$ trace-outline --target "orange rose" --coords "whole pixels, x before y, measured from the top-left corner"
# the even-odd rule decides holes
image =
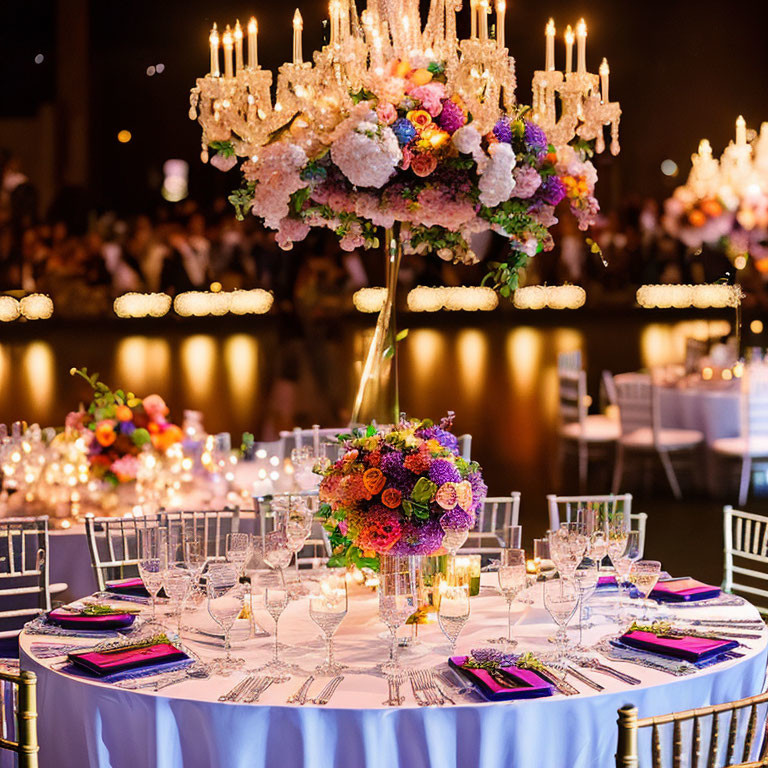
[[[152,443],[155,449],[161,452],[165,452],[171,447],[183,439],[183,432],[177,425],[169,424],[164,430],[152,436]]]
[[[382,491],[386,482],[386,479],[383,473],[380,469],[374,467],[366,470],[363,474],[363,483],[365,488],[373,495],[375,495]]]
[[[422,68],[415,70],[410,74],[409,78],[414,85],[418,87],[429,83],[432,79],[432,73],[425,69]]]
[[[402,495],[400,491],[394,488],[387,488],[382,492],[381,499],[382,503],[389,508],[394,509],[400,506]]]
[[[110,446],[115,442],[116,436],[113,423],[110,421],[102,421],[97,426],[95,432],[96,439],[101,446],[106,447]]]
[[[435,169],[437,165],[437,160],[432,154],[415,154],[411,161],[411,169],[418,177],[425,177],[431,174]]]
[[[411,66],[407,59],[405,60],[397,60],[392,62],[391,71],[392,76],[400,78],[404,78],[411,70]]]
[[[721,204],[717,200],[711,199],[701,201],[700,207],[703,213],[710,218],[715,218],[721,215],[723,211]]]
[[[425,110],[412,110],[407,112],[406,117],[419,132],[432,123],[432,116]]]
[[[688,215],[688,220],[692,227],[701,227],[705,225],[706,221],[706,216],[702,211],[698,209],[693,209]]]
[[[116,407],[116,417],[120,422],[124,422],[131,421],[133,417],[132,409],[125,405],[121,405]]]

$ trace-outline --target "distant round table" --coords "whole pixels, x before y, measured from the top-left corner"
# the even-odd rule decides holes
[[[52,668],[56,660],[35,660],[30,644],[62,639],[24,633],[21,638],[21,666],[37,673],[41,765],[62,768],[359,768],[565,768],[609,768],[614,765],[617,709],[627,704],[637,705],[641,717],[715,704],[757,694],[763,690],[768,649],[766,630],[739,649],[744,655],[683,677],[615,660],[608,663],[642,680],[642,685],[632,686],[590,670],[586,672],[606,689],[598,693],[570,679],[583,694],[492,704],[452,692],[456,706],[417,707],[409,686],[402,686],[407,702],[397,709],[384,706],[387,684],[373,669],[388,654],[373,593],[351,593],[349,612],[337,634],[336,658],[349,666],[341,686],[327,706],[286,705],[286,698],[297,690],[305,674],[268,689],[258,704],[222,703],[216,699],[235,685],[244,673],[201,680],[188,679],[156,693],[128,690],[72,676]],[[291,603],[280,621],[280,638],[291,647],[284,657],[308,672],[323,659],[323,646],[303,599]],[[501,634],[506,628],[506,606],[493,588],[493,575],[484,573],[482,593],[472,600],[472,616],[459,640],[459,653],[487,645],[487,638]],[[541,604],[541,585],[534,586],[534,606],[515,605],[519,650],[546,651],[553,625]],[[430,667],[446,662],[447,647],[436,624],[420,628],[420,642],[405,651],[402,659],[407,666]],[[759,615],[751,605],[680,608],[688,618],[754,619]],[[245,657],[248,668],[263,664],[271,653],[272,639],[235,643],[234,653]],[[611,600],[601,596],[594,601],[598,624],[585,632],[585,640],[593,643],[616,628],[600,610]],[[220,644],[197,633],[184,638],[204,658],[221,654]],[[274,625],[263,611],[257,618],[266,628]],[[316,694],[325,680],[314,682],[309,695]]]

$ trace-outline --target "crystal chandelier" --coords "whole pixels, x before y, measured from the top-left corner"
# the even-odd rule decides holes
[[[422,25],[418,0],[370,0],[359,18],[354,0],[330,0],[330,37],[328,43],[313,55],[313,62],[304,61],[302,49],[303,18],[297,9],[293,19],[293,58],[279,68],[274,102],[271,93],[273,75],[258,64],[257,21],[252,17],[245,32],[239,23],[220,34],[215,24],[210,36],[210,70],[190,92],[190,119],[199,119],[203,130],[202,159],[207,162],[210,145],[231,140],[237,155],[247,157],[272,140],[280,129],[299,130],[311,124],[315,132],[331,134],[335,126],[332,115],[351,109],[359,98],[386,98],[387,80],[384,67],[393,60],[409,61],[415,66],[426,66],[433,61],[444,62],[446,89],[465,103],[480,134],[490,131],[501,113],[515,110],[515,63],[504,43],[506,0],[496,0],[495,40],[489,32],[489,0],[471,0],[471,38],[458,40],[456,30],[456,16],[462,5],[459,0],[432,0],[426,23]],[[555,25],[551,19],[545,30],[546,48],[545,69],[534,73],[532,118],[543,128],[552,144],[559,149],[575,139],[594,142],[597,153],[605,150],[603,127],[611,125],[611,153],[617,155],[620,105],[608,99],[609,68],[604,58],[597,75],[589,73],[586,66],[587,27],[582,19],[577,25],[575,35],[569,25],[565,33],[565,71],[555,70]],[[572,68],[574,41],[576,45],[576,68]]]

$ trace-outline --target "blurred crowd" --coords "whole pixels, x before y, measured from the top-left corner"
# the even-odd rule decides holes
[[[384,266],[378,252],[342,252],[331,233],[315,232],[289,252],[279,249],[272,234],[259,226],[253,216],[240,223],[224,198],[203,209],[192,200],[156,206],[151,212],[125,217],[112,212],[99,213],[89,206],[83,189],[63,189],[46,212],[40,211],[36,192],[11,154],[0,151],[0,291],[43,292],[53,297],[58,317],[109,315],[114,297],[129,291],[164,291],[172,295],[187,290],[206,290],[214,280],[226,289],[261,287],[274,291],[278,308],[310,316],[339,314],[351,309],[351,293],[366,285],[384,285]],[[721,279],[735,271],[724,255],[714,252],[690,253],[662,231],[658,202],[650,199],[627,201],[620,210],[603,216],[590,235],[601,246],[602,256],[591,252],[571,215],[566,213],[554,233],[555,250],[535,256],[525,274],[524,283],[576,283],[586,288],[590,305],[632,305],[637,286],[644,283],[687,283]],[[401,285],[406,289],[415,285],[478,285],[486,271],[482,263],[472,267],[454,266],[433,257],[408,257],[401,268]],[[507,246],[503,238],[484,232],[471,243],[481,261],[500,255]],[[741,270],[738,280],[749,283],[748,270]],[[756,278],[753,290],[761,295],[762,285]]]

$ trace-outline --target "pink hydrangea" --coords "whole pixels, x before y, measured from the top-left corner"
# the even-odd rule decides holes
[[[513,193],[514,197],[524,199],[530,198],[534,195],[541,185],[542,181],[540,174],[536,169],[530,166],[521,166],[516,168],[513,173],[513,177],[515,181],[515,187]]]
[[[391,125],[397,118],[397,110],[390,102],[380,102],[376,108],[377,115],[380,121],[386,125]]]
[[[447,98],[445,86],[439,82],[432,81],[424,85],[412,89],[409,93],[410,97],[420,100],[422,108],[426,110],[433,118],[439,115],[443,108],[442,101]]]
[[[110,469],[122,482],[135,479],[137,475],[139,464],[137,458],[132,455],[125,455],[112,462]]]

